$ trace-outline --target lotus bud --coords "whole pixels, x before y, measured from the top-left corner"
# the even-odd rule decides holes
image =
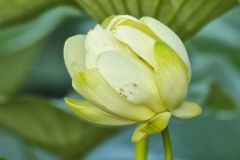
[[[99,24],[85,35],[78,35],[68,38],[65,43],[64,50],[64,59],[69,73],[72,79],[73,88],[86,100],[79,100],[67,98],[65,100],[68,106],[78,115],[82,118],[88,121],[99,124],[118,126],[123,125],[138,124],[132,136],[132,141],[137,142],[149,134],[160,132],[167,127],[169,121],[172,115],[179,118],[191,118],[200,114],[202,110],[196,103],[190,102],[185,100],[189,83],[191,78],[191,70],[188,55],[183,43],[175,33],[166,26],[157,20],[149,17],[144,17],[139,19],[126,15],[110,16],[100,26]]]

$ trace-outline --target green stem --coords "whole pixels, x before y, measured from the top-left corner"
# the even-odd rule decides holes
[[[148,137],[144,138],[140,141],[136,143],[135,154],[135,160],[146,160],[147,158],[147,150],[148,142],[148,138],[146,138]]]
[[[170,139],[169,130],[168,132],[168,127],[166,127],[162,132],[162,139],[164,147],[165,160],[173,160],[172,151],[171,143]]]

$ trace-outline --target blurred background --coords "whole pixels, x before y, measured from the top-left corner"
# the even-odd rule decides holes
[[[83,34],[107,17],[116,14],[129,14],[137,17],[150,16],[157,18],[175,31],[185,43],[191,60],[193,77],[188,92],[188,99],[198,102],[203,108],[203,114],[199,117],[189,120],[178,120],[172,119],[170,126],[174,157],[177,160],[240,160],[240,154],[240,66],[240,8],[238,0],[147,0],[31,0],[0,0],[0,159],[19,160],[56,160],[60,159],[71,160],[132,160],[134,156],[134,146],[130,141],[131,134],[135,126],[116,128],[109,128],[96,126],[82,121],[71,112],[64,103],[63,97],[78,97],[72,89],[71,82],[63,61],[63,49],[64,41],[70,36],[77,34]],[[158,134],[150,137],[149,160],[164,160],[161,138]]]

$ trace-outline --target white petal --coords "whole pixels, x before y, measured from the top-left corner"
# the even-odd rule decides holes
[[[96,58],[88,54],[86,54],[85,59],[86,64],[86,68],[89,68],[87,69],[92,68],[96,68]]]
[[[65,98],[65,101],[70,108],[79,116],[81,117],[81,118],[94,123],[106,125],[127,125],[135,123],[134,121],[130,121],[117,116],[104,111],[96,107],[96,106],[89,102],[81,100],[77,100],[69,98]]]
[[[173,49],[172,49],[166,44],[162,42],[158,42],[155,44],[154,63],[155,75],[158,83],[158,87],[161,98],[165,101],[167,105],[170,110],[174,108],[179,107],[179,105],[181,105],[185,98],[187,90],[188,83],[187,80],[187,71],[186,66],[184,63],[178,56]]]
[[[171,48],[175,50],[175,51],[179,56],[185,63],[188,69],[188,73],[189,79],[191,76],[191,69],[189,60],[187,52],[185,47],[183,43],[177,35],[169,28],[165,25],[159,21],[153,18],[149,17],[144,17],[140,19],[143,22],[157,35],[158,35],[161,40],[168,44]]]
[[[153,61],[154,43],[157,41],[155,40],[147,34],[146,33],[132,27],[123,25],[124,26],[119,26],[114,30],[114,34],[116,38],[126,44],[139,56],[147,62],[152,66],[153,66]]]
[[[77,36],[73,36],[67,39],[64,46],[64,60],[67,68],[70,75],[73,76],[73,74],[77,73],[83,70],[85,70],[85,53],[86,53],[84,45],[85,39],[85,35],[75,35]]]
[[[141,105],[136,105],[128,101],[121,97],[118,93],[114,91],[104,79],[97,69],[91,69],[93,70],[88,70],[80,73],[74,76],[73,81],[73,86],[75,90],[79,92],[82,96],[88,100],[93,102],[98,105],[102,109],[108,112],[113,113],[120,116],[130,120],[137,121],[145,120],[151,118],[155,113],[151,110],[145,106]]]
[[[106,51],[117,50],[122,51],[126,51],[124,46],[120,44],[110,31],[105,30],[99,25],[98,25],[94,28],[95,29],[88,32],[85,43],[85,47],[87,52],[86,61],[86,66],[88,69],[91,68],[95,68],[96,66],[96,60],[99,55],[103,52]]]
[[[121,53],[117,51],[111,51],[102,53],[98,60],[98,67],[102,75],[105,79],[117,93],[127,100],[128,100],[135,104],[143,104],[151,106],[154,110],[160,112],[166,109],[162,103],[159,95],[153,72],[143,63],[139,60],[132,56]]]
[[[185,101],[181,106],[171,111],[171,112],[175,117],[182,118],[190,118],[200,115],[202,113],[202,109],[201,108],[198,104],[191,102],[189,102]]]

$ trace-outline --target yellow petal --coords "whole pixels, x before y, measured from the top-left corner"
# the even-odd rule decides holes
[[[157,115],[153,118],[146,122],[138,125],[134,131],[131,141],[135,143],[139,141],[143,138],[149,135],[149,134],[158,133],[162,132],[167,126],[171,117],[171,113],[169,112],[164,112]]]
[[[84,45],[85,39],[86,36],[84,35],[75,35],[77,36],[73,36],[67,39],[64,46],[64,60],[67,68],[70,75],[73,76],[74,74],[86,69],[85,64],[85,55],[86,53]]]
[[[154,112],[150,109],[145,106],[139,105],[134,104],[126,100],[117,93],[104,79],[97,69],[91,69],[93,70],[88,70],[80,73],[74,76],[73,81],[73,85],[74,89],[80,93],[86,99],[95,103],[104,110],[115,114],[130,120],[137,121],[145,120],[151,118],[154,114]]]
[[[155,79],[153,71],[149,69],[146,65],[139,60],[132,56],[116,51],[108,51],[110,52],[105,52],[100,55],[98,61],[98,67],[100,72],[104,78],[112,88],[124,98],[132,103],[137,104],[149,106],[156,111],[159,112],[165,111],[167,109],[160,99],[157,86],[155,82]]]
[[[138,125],[134,131],[133,135],[132,133],[131,141],[134,143],[138,142],[142,139],[146,137],[148,134],[145,133],[140,130],[141,129],[141,125],[142,124]]]
[[[185,64],[178,56],[173,49],[172,50],[169,46],[162,42],[158,42],[155,44],[154,61],[155,65],[154,63],[155,74],[157,81],[160,97],[165,101],[167,105],[170,110],[180,106],[183,101],[186,95],[188,82],[187,81],[187,73]]]
[[[191,73],[191,69],[189,60],[187,52],[185,47],[183,43],[177,35],[169,28],[165,25],[159,21],[153,18],[149,17],[144,17],[140,19],[140,20],[154,32],[160,39],[171,47],[185,63],[187,67],[188,71],[188,77],[190,81]]]
[[[189,102],[185,101],[181,106],[171,111],[171,112],[175,117],[182,118],[190,118],[200,115],[202,113],[202,109],[201,108],[198,104],[191,102]]]
[[[65,101],[70,108],[80,117],[83,119],[94,123],[106,125],[117,125],[115,126],[123,125],[127,125],[135,123],[134,121],[130,121],[117,116],[104,111],[96,107],[96,106],[89,102],[82,100],[77,100],[69,98],[65,98]]]
[[[165,112],[161,113],[157,115],[153,118],[148,121],[140,126],[140,131],[141,131],[147,134],[159,133],[160,132],[166,128],[170,119],[171,115],[171,113],[169,112]]]
[[[108,17],[102,22],[102,25],[101,23],[102,28],[107,29],[107,28],[110,23],[114,18],[115,17],[117,16],[113,15]]]

